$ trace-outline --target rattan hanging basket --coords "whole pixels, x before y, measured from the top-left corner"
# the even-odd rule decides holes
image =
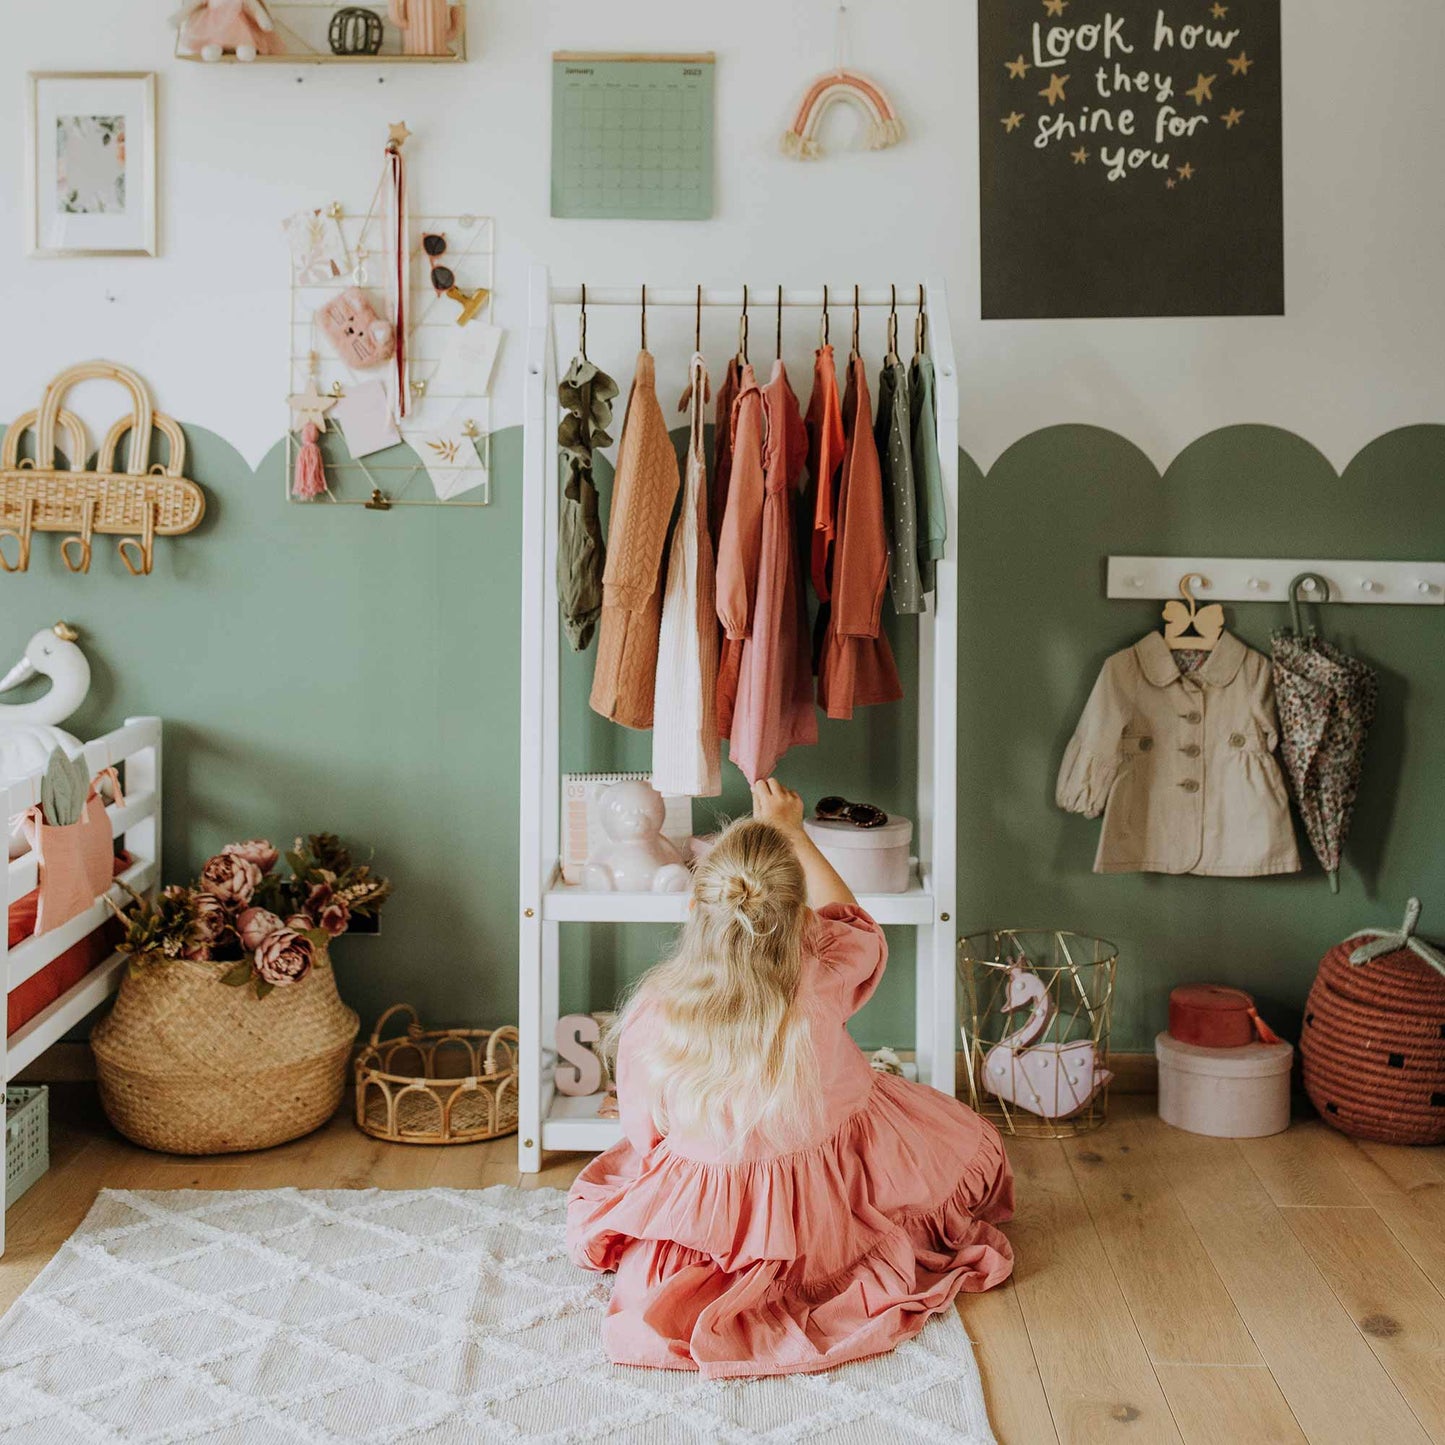
[[[150,1149],[179,1154],[229,1153],[270,1147],[314,1131],[333,1116],[344,1094],[349,1056],[359,1027],[358,1016],[340,1000],[330,962],[321,954],[305,979],[257,999],[250,988],[226,986],[218,980],[230,965],[179,960],[130,970],[110,1014],[91,1032],[102,1104],[111,1123],[129,1139]]]
[[[518,1033],[517,1028],[424,1030],[414,1007],[401,1003],[387,1010],[378,1020],[369,1041],[361,1048],[355,1063],[356,1124],[363,1132],[389,1142],[438,1145],[474,1143],[515,1133],[518,1123],[517,1065]],[[390,1019],[401,1012],[412,1018],[404,1034],[383,1039],[383,1030]]]

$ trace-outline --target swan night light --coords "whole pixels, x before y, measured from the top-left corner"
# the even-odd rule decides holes
[[[1031,1014],[1023,1025],[988,1051],[984,1060],[983,1082],[986,1089],[997,1097],[1044,1118],[1065,1119],[1083,1110],[1113,1076],[1099,1064],[1095,1045],[1086,1039],[1067,1043],[1042,1043],[1057,1010],[1042,979],[1028,968],[1016,967],[1010,969],[1005,1009],[1009,1014],[1028,1008]]]
[[[45,695],[29,704],[0,704],[0,788],[44,770],[51,751],[58,746],[71,756],[79,756],[84,744],[59,726],[80,708],[88,692],[92,675],[88,661],[77,644],[79,633],[63,621],[32,636],[21,659],[0,680],[0,693],[8,692],[37,676],[49,677],[52,686]],[[25,851],[24,840],[11,838],[11,855]]]

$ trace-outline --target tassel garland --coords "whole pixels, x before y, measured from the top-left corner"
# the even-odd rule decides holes
[[[326,493],[323,458],[319,445],[319,430],[313,422],[307,422],[303,429],[301,446],[298,452],[293,483],[292,495],[299,500],[311,500]]]

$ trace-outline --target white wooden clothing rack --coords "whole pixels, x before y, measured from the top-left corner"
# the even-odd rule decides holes
[[[685,916],[686,896],[595,893],[562,883],[560,868],[561,798],[559,673],[562,641],[555,579],[560,507],[555,309],[581,304],[581,287],[553,287],[546,267],[531,269],[524,412],[519,989],[519,1169],[526,1174],[541,1170],[544,1150],[601,1151],[622,1137],[619,1122],[596,1118],[602,1095],[574,1099],[557,1093],[544,1061],[559,1015],[560,926],[606,921],[679,922]],[[957,375],[944,282],[934,279],[923,286],[923,303],[937,378],[937,432],[947,517],[948,554],[937,562],[933,608],[919,618],[917,864],[907,893],[861,897],[861,905],[881,924],[913,927],[917,931],[916,1048],[918,1079],[954,1094],[957,1017],[955,950],[957,707],[958,404]],[[916,284],[859,289],[857,305],[875,310],[897,304],[901,332],[919,304]],[[846,348],[855,293],[851,286],[828,291],[835,340]],[[586,307],[641,306],[641,288],[587,287]],[[647,307],[694,308],[699,304],[696,288],[648,289]],[[749,290],[750,315],[762,328],[778,302],[775,288]],[[742,310],[742,287],[702,292],[701,307]],[[784,293],[783,306],[822,308],[823,291]]]

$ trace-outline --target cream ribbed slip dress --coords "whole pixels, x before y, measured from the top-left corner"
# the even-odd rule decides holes
[[[664,595],[655,689],[652,783],[662,793],[711,798],[721,792],[720,751],[716,711],[718,652],[715,561],[709,526],[703,411],[711,392],[703,358],[695,353],[690,364],[690,381],[679,407],[689,412],[689,443],[680,511],[672,537]]]

